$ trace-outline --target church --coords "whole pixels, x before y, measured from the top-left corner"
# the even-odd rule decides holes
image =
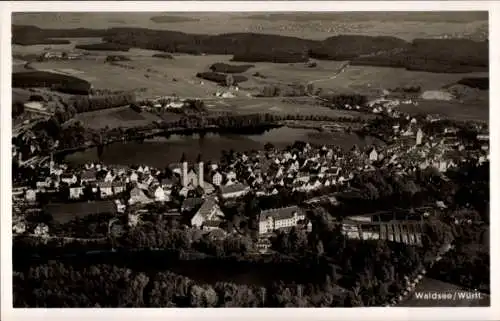
[[[181,163],[180,179],[181,183],[183,192],[199,188],[203,189],[205,193],[211,193],[214,189],[212,185],[204,180],[204,164],[199,155],[196,164],[192,167],[190,167],[184,155],[182,156]]]

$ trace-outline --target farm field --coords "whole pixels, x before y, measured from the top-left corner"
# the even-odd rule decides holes
[[[156,120],[160,120],[161,119],[157,116],[147,112],[138,113],[127,107],[117,107],[119,108],[107,109],[77,114],[74,119],[76,121],[81,121],[84,127],[86,127],[98,130],[106,127],[111,128],[115,128],[119,127],[128,128],[139,126],[147,125]]]
[[[129,27],[139,27],[153,29],[165,29],[190,33],[197,33],[214,34],[238,32],[249,32],[275,34],[313,39],[322,39],[339,34],[386,35],[399,37],[408,40],[417,38],[438,36],[444,34],[472,34],[477,29],[487,27],[487,14],[473,14],[468,16],[452,14],[446,19],[437,19],[430,13],[417,12],[413,14],[389,13],[330,13],[328,18],[321,14],[295,13],[284,13],[275,18],[264,20],[262,14],[228,12],[223,15],[215,13],[203,13],[199,12],[162,14],[158,12],[130,13],[107,13],[99,12],[91,13],[48,13],[40,16],[35,13],[21,13],[13,15],[12,23],[22,25],[33,25],[48,28],[76,28],[92,26],[92,28]],[[181,21],[187,19],[167,19],[169,22],[154,22],[151,17],[166,15],[173,17],[186,17],[194,21]]]
[[[290,114],[313,115],[317,115],[335,117],[362,117],[368,119],[374,118],[374,114],[367,114],[354,111],[340,110],[336,110],[321,106],[310,104],[304,105],[281,101],[284,99],[282,98],[234,98],[232,99],[214,101],[208,101],[206,104],[209,110],[219,112],[233,112],[237,114],[271,113],[278,114]]]
[[[436,90],[455,82],[465,77],[487,77],[489,73],[450,74],[425,72],[417,71],[410,71],[400,68],[377,67],[367,66],[349,66],[335,78],[315,83],[316,87],[349,91],[355,91],[363,93],[379,92],[383,89],[388,89],[400,86],[421,86],[422,90]],[[319,66],[323,63],[319,61]]]

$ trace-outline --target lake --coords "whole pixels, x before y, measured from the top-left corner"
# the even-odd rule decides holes
[[[232,149],[237,152],[262,149],[267,142],[271,143],[278,148],[283,148],[298,140],[314,144],[337,145],[345,149],[349,149],[355,144],[362,146],[373,144],[381,144],[381,140],[371,137],[362,138],[353,133],[334,132],[336,133],[320,132],[313,129],[301,129],[284,127],[269,130],[262,134],[226,134],[208,133],[202,137],[198,134],[190,135],[173,135],[168,138],[162,137],[157,137],[140,142],[135,141],[111,144],[105,147],[100,159],[104,164],[125,165],[137,165],[141,164],[161,168],[180,160],[182,153],[186,153],[187,160],[194,161],[201,152],[204,160],[218,161],[223,150],[228,150]],[[64,158],[68,163],[78,165],[99,160],[97,147],[83,151],[74,153]]]

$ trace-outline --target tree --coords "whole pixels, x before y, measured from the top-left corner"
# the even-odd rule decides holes
[[[228,87],[229,87],[233,86],[234,82],[234,77],[230,74],[229,73],[226,77],[225,81],[225,85]]]

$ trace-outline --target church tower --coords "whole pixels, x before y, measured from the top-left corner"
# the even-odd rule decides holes
[[[423,136],[423,131],[419,128],[416,134],[416,142],[415,142],[417,146],[422,144]]]
[[[183,187],[187,187],[188,183],[188,165],[186,157],[184,153],[183,152],[181,159],[181,182]]]
[[[197,159],[198,167],[198,186],[202,188],[204,188],[204,164],[201,158],[201,154],[199,154]]]

